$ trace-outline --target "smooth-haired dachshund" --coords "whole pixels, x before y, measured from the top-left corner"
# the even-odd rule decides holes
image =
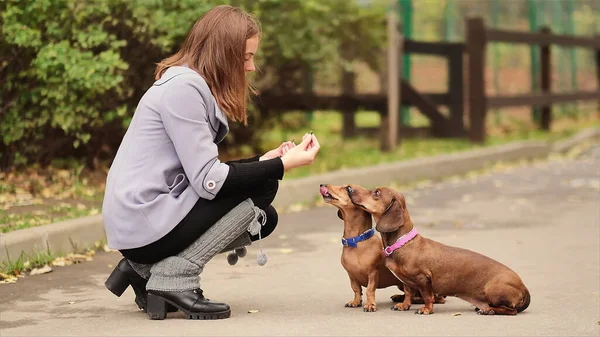
[[[504,315],[514,315],[525,310],[530,305],[530,292],[521,279],[514,271],[497,261],[481,254],[465,249],[448,246],[424,237],[417,233],[411,220],[403,195],[388,187],[380,187],[370,190],[355,185],[347,190],[352,203],[372,214],[376,224],[376,229],[381,235],[383,241],[386,267],[408,286],[420,292],[426,304],[415,313],[422,314],[433,314],[434,294],[458,297],[474,305],[478,314],[489,315],[497,314]],[[407,291],[401,310],[410,309],[412,291]]]
[[[350,279],[350,284],[354,294],[353,300],[347,303],[345,307],[357,307],[362,305],[362,287],[366,287],[367,301],[363,308],[367,312],[376,312],[376,305],[375,290],[392,286],[396,286],[406,294],[408,290],[401,281],[392,274],[389,269],[385,267],[382,251],[383,247],[381,237],[374,232],[371,214],[353,204],[350,199],[347,190],[348,186],[360,187],[355,185],[338,186],[332,185],[320,185],[320,193],[326,203],[336,207],[338,217],[344,221],[341,262]],[[409,297],[413,303],[424,303],[422,298],[418,292]],[[393,302],[404,302],[406,295],[396,294],[391,297]],[[445,299],[440,296],[435,299],[436,303],[444,303]],[[395,305],[392,309],[399,310]]]

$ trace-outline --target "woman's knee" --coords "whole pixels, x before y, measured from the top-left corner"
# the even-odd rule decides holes
[[[269,236],[275,229],[278,223],[278,214],[276,210],[273,206],[269,205],[265,210],[266,220],[265,224],[261,228],[260,235],[260,239],[263,239]],[[259,240],[259,234],[251,236],[252,241],[256,241]]]

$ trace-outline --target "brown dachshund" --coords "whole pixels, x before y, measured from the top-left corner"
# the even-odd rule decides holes
[[[384,254],[388,256],[385,260],[385,265],[400,279],[411,288],[420,291],[426,305],[415,313],[422,314],[433,314],[434,294],[458,297],[474,305],[478,314],[489,315],[497,314],[504,315],[514,315],[526,309],[530,303],[530,293],[518,275],[506,266],[488,257],[469,250],[448,246],[423,237],[416,232],[407,209],[404,196],[390,188],[380,187],[370,190],[358,187],[351,187],[348,192],[353,203],[372,214],[376,224],[376,230],[381,233],[384,246]],[[411,290],[406,295],[400,309],[409,310],[411,302]]]
[[[320,192],[325,202],[338,208],[337,216],[344,221],[343,246],[341,260],[342,265],[349,275],[351,287],[354,292],[354,299],[344,306],[349,307],[357,307],[362,305],[362,287],[366,287],[367,301],[363,308],[367,312],[376,312],[375,292],[377,288],[386,288],[390,286],[397,286],[407,294],[403,283],[394,276],[384,265],[384,257],[381,252],[383,247],[381,238],[375,233],[372,227],[372,215],[364,210],[355,206],[351,201],[345,186],[320,185]],[[391,297],[394,302],[403,302],[406,296],[398,294]],[[414,303],[419,303],[420,294],[417,293],[410,297]],[[445,299],[441,297],[436,298],[436,303],[444,303]],[[420,303],[424,303],[421,298]]]

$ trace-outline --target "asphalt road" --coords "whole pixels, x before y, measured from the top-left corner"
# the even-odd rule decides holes
[[[443,243],[477,251],[496,259],[516,271],[531,291],[532,303],[526,311],[516,316],[479,316],[470,304],[456,298],[449,298],[446,304],[436,305],[434,315],[425,316],[412,314],[421,305],[415,305],[407,312],[392,311],[389,296],[398,292],[394,287],[377,291],[378,312],[370,313],[343,307],[353,296],[347,276],[340,263],[342,224],[331,206],[280,216],[280,225],[273,235],[263,241],[269,258],[267,265],[260,268],[255,262],[258,245],[252,245],[248,256],[235,266],[228,266],[224,255],[217,256],[206,267],[200,282],[208,298],[229,303],[232,307],[232,318],[215,321],[188,321],[179,313],[169,315],[165,321],[152,321],[133,304],[133,293],[130,289],[119,299],[104,288],[103,282],[120,257],[117,253],[98,253],[93,261],[66,267],[55,267],[53,272],[21,279],[15,284],[0,285],[0,335],[88,336],[231,335],[339,335],[347,336],[430,335],[600,335],[600,146],[595,146],[579,157],[497,170],[487,174],[420,186],[404,192],[415,225],[423,235]]]

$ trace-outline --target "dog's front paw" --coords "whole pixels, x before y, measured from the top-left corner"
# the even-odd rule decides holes
[[[433,309],[425,308],[427,307],[423,307],[419,309],[414,313],[416,314],[420,314],[424,315],[433,314]]]
[[[351,301],[345,304],[345,307],[355,308],[360,306],[362,305],[362,301],[353,301],[355,300]]]
[[[376,310],[376,304],[374,303],[367,303],[363,308],[365,312],[375,312]]]
[[[390,309],[397,311],[405,311],[410,309],[411,305],[411,304],[398,303],[391,307],[393,308]]]
[[[494,310],[490,308],[485,308],[487,309],[479,309],[477,310],[477,314],[482,315],[495,315],[495,311]]]

